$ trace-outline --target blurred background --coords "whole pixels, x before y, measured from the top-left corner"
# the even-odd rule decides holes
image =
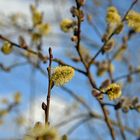
[[[23,139],[23,137],[29,129],[33,127],[37,121],[44,122],[44,112],[41,107],[42,102],[46,102],[47,91],[48,87],[47,70],[48,63],[43,63],[34,55],[25,53],[25,51],[18,48],[14,48],[14,52],[9,55],[5,55],[0,51],[0,140]],[[76,4],[74,0],[14,0],[0,0],[0,34],[6,37],[17,44],[19,43],[19,36],[23,36],[30,48],[39,51],[39,45],[42,45],[41,51],[44,55],[48,55],[48,48],[51,47],[53,51],[53,57],[59,59],[68,64],[84,70],[83,65],[77,61],[78,56],[74,46],[75,45],[71,40],[72,32],[67,33],[61,32],[60,23],[63,19],[73,19],[70,12],[70,8]],[[102,111],[96,99],[91,95],[91,87],[87,78],[78,72],[75,72],[74,78],[67,84],[63,87],[55,87],[52,91],[50,118],[50,123],[56,127],[61,135],[68,134],[69,140],[111,140],[108,129],[102,118],[89,118],[88,111],[79,100],[87,103],[87,104],[93,111],[102,116]],[[87,61],[96,53],[103,44],[101,39],[106,30],[107,25],[105,20],[107,8],[109,6],[115,6],[118,10],[121,16],[125,14],[132,2],[132,0],[124,0],[123,2],[120,0],[87,0],[85,5],[83,7],[85,14],[85,19],[82,25],[81,40],[83,55]],[[140,66],[140,62],[139,55],[140,51],[139,42],[140,42],[139,33],[134,33],[131,38],[127,43],[127,50],[111,62],[114,68],[113,76],[115,78],[128,74],[132,70]],[[125,132],[126,139],[131,140],[135,140],[140,136],[134,132],[136,131],[140,133],[140,123],[139,119],[140,115],[138,111],[134,110],[126,111],[119,110],[123,125],[128,127]],[[50,32],[42,37],[39,43],[34,39],[35,35],[33,29],[32,20],[31,5],[34,5],[39,11],[43,12],[43,21],[50,26]],[[120,78],[117,82],[123,85],[123,96],[128,98],[128,100],[140,95],[140,75],[138,74],[130,77]],[[115,43],[115,48],[109,55],[109,57],[113,57],[115,53],[121,46],[123,37],[128,35],[130,30],[126,25],[123,31],[119,36],[114,35]],[[100,76],[98,67],[93,66],[91,70],[99,87],[103,81],[109,77],[107,72]],[[111,119],[117,122],[116,112],[112,107],[108,107]],[[113,127],[116,133],[117,140],[121,140],[122,138],[118,125]],[[97,59],[97,61],[102,62],[107,58],[107,55],[100,55]],[[140,13],[140,2],[139,0],[133,9]],[[14,107],[13,102],[21,99],[18,104]],[[55,67],[58,65],[55,61],[52,66]],[[105,102],[110,102],[106,97]],[[3,43],[1,39],[0,43],[1,47]],[[128,78],[131,78],[132,82],[129,81]]]

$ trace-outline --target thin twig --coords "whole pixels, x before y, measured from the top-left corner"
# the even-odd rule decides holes
[[[49,49],[49,65],[47,69],[48,73],[48,92],[47,97],[47,101],[46,105],[43,101],[42,106],[42,108],[45,112],[45,124],[49,124],[49,113],[50,105],[51,91],[52,87],[51,74],[51,66],[53,57],[52,53],[52,49],[50,47]]]
[[[12,66],[5,66],[4,64],[0,63],[0,70],[2,70],[8,72],[15,68],[20,66],[27,65],[29,63],[27,62],[19,62],[21,63],[17,63],[10,65]]]
[[[116,115],[119,125],[121,135],[123,139],[124,140],[126,140],[126,138],[125,134],[124,129],[121,118],[119,111],[116,111]]]
[[[48,72],[48,81],[49,79],[48,84],[48,89],[47,102],[47,110],[45,118],[45,122],[48,123],[49,119],[49,113],[50,103],[51,89],[52,84],[51,83],[51,66],[53,57],[51,48],[49,48],[49,67],[47,68]]]
[[[60,127],[65,125],[73,121],[78,120],[82,118],[86,118],[90,116],[86,113],[82,113],[77,115],[76,115],[64,120],[65,121],[62,121],[55,125],[54,126],[59,128]]]
[[[70,128],[67,133],[69,136],[72,132],[83,124],[92,119],[90,118],[92,117],[88,117],[86,118],[85,118],[79,121],[72,126],[71,129]]]
[[[80,46],[81,34],[79,33],[81,33],[80,29],[81,31],[81,21],[80,16],[77,16],[77,23],[78,21],[77,30],[78,30],[77,33],[77,38],[78,40],[76,45],[76,49],[78,53],[81,60],[81,61],[85,67],[87,74],[87,76],[91,85],[92,85],[92,88],[94,88],[98,90],[99,90],[97,87],[95,82],[93,78],[92,77],[91,73],[90,72],[89,65],[86,64],[84,60],[80,51]],[[104,107],[100,101],[99,99],[98,102],[99,102],[103,112],[105,119],[105,121],[110,131],[111,137],[112,135],[112,140],[115,140],[115,134],[109,118],[105,107]],[[80,11],[80,6],[77,0],[76,1],[77,10]]]
[[[140,72],[139,68],[138,70],[133,71],[127,74],[125,74],[115,78],[114,81],[115,82],[119,80],[121,80],[129,77],[130,76],[140,73]]]
[[[18,48],[28,51],[28,52],[39,56],[40,54],[39,53],[28,48],[24,48],[22,47],[18,44],[14,42],[13,42],[7,38],[1,35],[0,34],[0,39],[8,42],[12,45]]]
[[[72,68],[81,73],[85,75],[86,75],[86,72],[80,69],[75,67],[68,64],[67,64],[61,60],[56,58],[54,58],[53,61],[58,63],[58,64],[72,67]]]

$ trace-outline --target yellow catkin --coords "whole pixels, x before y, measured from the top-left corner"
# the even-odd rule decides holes
[[[106,44],[103,49],[104,52],[109,52],[114,48],[115,44],[115,40],[113,38],[109,40]]]
[[[118,24],[116,29],[115,32],[116,34],[120,34],[122,32],[124,27],[123,23],[119,23],[121,24]]]
[[[40,140],[48,139],[53,140],[60,140],[60,138],[56,129],[50,126],[46,125],[45,126],[39,122],[37,123],[36,123],[34,128],[30,130],[29,135],[25,136],[24,139],[25,140],[35,140],[37,138]]]
[[[0,101],[4,104],[8,104],[9,103],[8,99],[4,98]]]
[[[118,52],[115,54],[114,58],[119,61],[121,60],[127,48],[128,47],[124,45],[120,48],[119,48]]]
[[[48,35],[50,33],[51,29],[50,25],[47,23],[43,23],[38,25],[37,24],[37,29],[38,29],[40,34],[44,35]]]
[[[54,83],[55,85],[59,86],[63,85],[68,82],[73,78],[74,74],[74,69],[72,67],[66,66],[59,66],[55,68],[53,73],[51,79]]]
[[[118,12],[116,8],[112,6],[110,7],[109,7],[107,11],[106,20],[108,24],[117,24],[117,25],[121,23],[121,17]]]
[[[8,114],[8,110],[4,109],[2,110],[0,110],[0,117],[2,117]]]
[[[126,18],[129,28],[130,27],[136,31],[136,32],[140,32],[140,13],[139,13],[135,11],[131,10],[128,14]]]
[[[34,26],[38,25],[36,24],[41,24],[43,19],[43,16],[41,12],[37,10],[35,6],[31,5],[30,10],[31,8],[32,17],[32,21]]]
[[[110,72],[113,73],[115,69],[114,65],[112,63],[110,64],[106,61],[102,61],[104,62],[99,63],[98,67],[96,68],[98,68],[97,71],[97,76],[103,76],[105,73],[106,72],[110,69]]]
[[[41,34],[39,33],[35,33],[31,34],[31,35],[33,43],[34,42],[39,42],[41,38]]]
[[[14,100],[16,104],[17,102],[17,104],[21,102],[21,93],[17,92],[16,92],[14,96]]]
[[[136,107],[136,109],[140,114],[140,105],[139,103]]]
[[[1,118],[0,120],[0,125],[1,127],[4,123],[4,122]]]
[[[22,116],[17,116],[19,117],[15,119],[17,120],[15,120],[17,124],[21,126],[25,124],[26,122],[25,118]]]
[[[6,55],[10,54],[13,50],[13,46],[8,42],[7,41],[5,42],[4,43],[1,49],[2,53],[4,53]]]
[[[107,88],[101,90],[104,92],[108,95],[109,100],[114,100],[120,97],[122,93],[121,90],[121,86],[119,84],[114,83],[110,84]]]
[[[109,67],[111,73],[113,73],[115,70],[115,66],[111,63]]]
[[[73,21],[70,19],[65,19],[61,21],[60,26],[60,27],[63,32],[67,32],[71,30],[69,29],[71,29],[73,25]]]
[[[97,76],[101,77],[102,76],[105,74],[106,70],[104,69],[98,69],[97,74]]]

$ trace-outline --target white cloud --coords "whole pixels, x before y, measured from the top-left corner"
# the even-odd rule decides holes
[[[0,0],[0,11],[4,12],[5,14],[13,12],[18,12],[19,11],[24,13],[28,13],[29,12],[29,8],[28,7],[29,1],[25,1],[25,0],[24,1],[18,0]]]
[[[59,122],[71,117],[79,112],[78,110],[78,106],[77,106],[70,102],[68,102],[61,98],[57,96],[53,96],[51,97],[50,108],[50,122],[51,124],[55,124],[59,123]],[[32,109],[34,113],[34,117],[32,117],[32,124],[35,124],[35,122],[40,121],[40,122],[44,122],[44,112],[41,107],[43,101],[44,103],[45,101],[46,96],[39,99],[38,97],[37,97],[32,107],[33,107]],[[27,113],[30,111],[26,110],[25,112],[27,119],[30,118],[31,113]],[[69,110],[73,109],[73,111],[72,112]],[[31,121],[30,119],[29,121]]]

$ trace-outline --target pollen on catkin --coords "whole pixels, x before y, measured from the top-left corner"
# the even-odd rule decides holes
[[[72,67],[66,66],[59,66],[55,68],[53,73],[51,77],[51,79],[54,83],[56,86],[60,86],[63,85],[68,82],[73,78],[74,74],[74,69]]]
[[[50,25],[47,23],[41,23],[43,24],[39,24],[37,25],[37,29],[38,29],[40,34],[44,35],[48,35],[50,33],[51,29]]]
[[[41,24],[43,19],[43,16],[41,12],[37,10],[35,6],[33,5],[30,6],[30,7],[32,15],[32,21],[34,26],[38,25],[36,24]]]
[[[112,6],[108,8],[107,11],[106,20],[108,24],[117,24],[117,25],[121,23],[121,17],[118,12],[116,8]]]
[[[73,25],[73,21],[70,19],[65,19],[61,21],[60,26],[60,27],[63,32],[67,32],[71,30],[69,29],[71,29]]]
[[[110,84],[107,88],[101,90],[108,95],[109,100],[114,100],[120,97],[122,93],[121,90],[121,86],[119,84],[114,83]]]
[[[34,127],[35,128],[33,128],[30,130],[29,131],[24,137],[24,140],[37,140],[35,139],[44,140],[50,140],[48,139],[53,140],[60,140],[60,137],[58,132],[55,128],[48,125],[43,126],[45,125],[41,124],[43,123],[37,122]]]
[[[140,32],[140,13],[139,13],[135,11],[131,10],[128,14],[126,18],[126,20],[128,24],[128,26],[132,28],[134,31],[139,32]]]
[[[14,99],[15,103],[19,104],[21,101],[21,93],[17,92],[16,92],[14,96]]]
[[[10,44],[12,43],[10,43],[6,41],[5,41],[1,49],[2,53],[4,53],[6,55],[10,54],[13,50],[13,46]]]

